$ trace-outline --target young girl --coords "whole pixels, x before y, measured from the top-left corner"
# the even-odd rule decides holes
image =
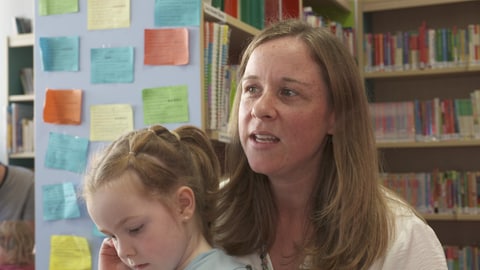
[[[221,251],[212,247],[210,228],[213,206],[216,201],[214,195],[219,186],[220,166],[210,141],[204,132],[194,126],[184,126],[172,132],[160,125],[124,134],[114,142],[94,160],[84,182],[84,196],[89,214],[99,230],[110,237],[102,244],[100,252],[99,269],[246,269],[249,267],[236,262]]]
[[[2,221],[0,224],[0,270],[34,270],[34,257],[33,253],[34,243],[34,233],[30,225],[23,221]]]

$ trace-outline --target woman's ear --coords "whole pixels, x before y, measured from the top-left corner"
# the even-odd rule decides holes
[[[184,186],[182,186],[177,190],[176,195],[176,200],[178,205],[180,220],[184,221],[188,220],[192,218],[195,212],[195,195],[193,191],[190,187]]]

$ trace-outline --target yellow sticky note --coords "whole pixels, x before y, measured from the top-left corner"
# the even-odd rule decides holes
[[[66,269],[73,270],[92,270],[91,255],[88,242],[86,238],[77,236],[65,235],[52,235],[50,243],[51,244],[50,251],[50,261],[49,270],[62,270]]]

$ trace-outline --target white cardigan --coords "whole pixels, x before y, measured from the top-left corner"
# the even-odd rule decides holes
[[[433,229],[419,218],[410,210],[394,199],[391,200],[390,206],[395,214],[395,218],[396,228],[395,237],[385,257],[378,260],[368,270],[446,270],[448,269],[444,250]],[[239,257],[238,260],[253,267],[251,268],[257,270],[262,270],[261,261],[258,254],[253,254],[243,257]],[[269,270],[274,270],[268,255]]]

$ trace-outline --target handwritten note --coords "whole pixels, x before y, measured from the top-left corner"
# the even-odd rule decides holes
[[[89,143],[88,139],[78,137],[65,134],[50,132],[45,160],[45,166],[49,168],[68,170],[72,172],[81,173],[85,170]]]
[[[77,200],[77,196],[74,187],[72,183],[63,183],[61,184],[46,185],[42,186],[43,210],[43,218],[47,221],[63,219],[69,219],[76,218],[80,217],[80,212]]]
[[[144,65],[185,65],[189,63],[188,32],[187,28],[177,28],[173,29],[145,29],[145,45]]]
[[[42,65],[42,71],[79,71],[79,36],[73,37],[39,37]]]
[[[105,29],[122,28],[126,28],[130,26],[130,11],[131,5],[130,0],[88,0],[87,4],[88,22],[88,30]]]
[[[88,242],[86,238],[77,236],[67,235],[52,235],[50,241],[50,251],[49,270],[63,270],[67,269],[72,270],[92,270],[91,260],[91,254]]]
[[[120,47],[118,48],[97,48],[91,49],[91,83],[131,83],[134,79],[134,51],[133,47]]]
[[[159,123],[170,123],[187,122],[189,121],[188,100],[188,91],[187,86],[175,86],[144,89],[142,92],[144,115],[144,123],[148,125]]]
[[[82,94],[82,90],[77,89],[73,90],[47,89],[45,96],[45,101],[43,111],[43,118],[44,122],[48,123],[59,124],[66,124],[79,125],[81,122]]]
[[[40,16],[52,15],[57,14],[62,14],[73,13],[78,12],[78,0],[40,0],[39,3],[39,12]]]
[[[199,26],[200,22],[201,6],[201,1],[195,0],[184,0],[180,1],[176,0],[155,0],[155,26],[159,27],[168,26]]]
[[[90,106],[90,141],[112,141],[125,132],[133,130],[133,111],[130,104],[110,104],[106,105],[94,105]]]

